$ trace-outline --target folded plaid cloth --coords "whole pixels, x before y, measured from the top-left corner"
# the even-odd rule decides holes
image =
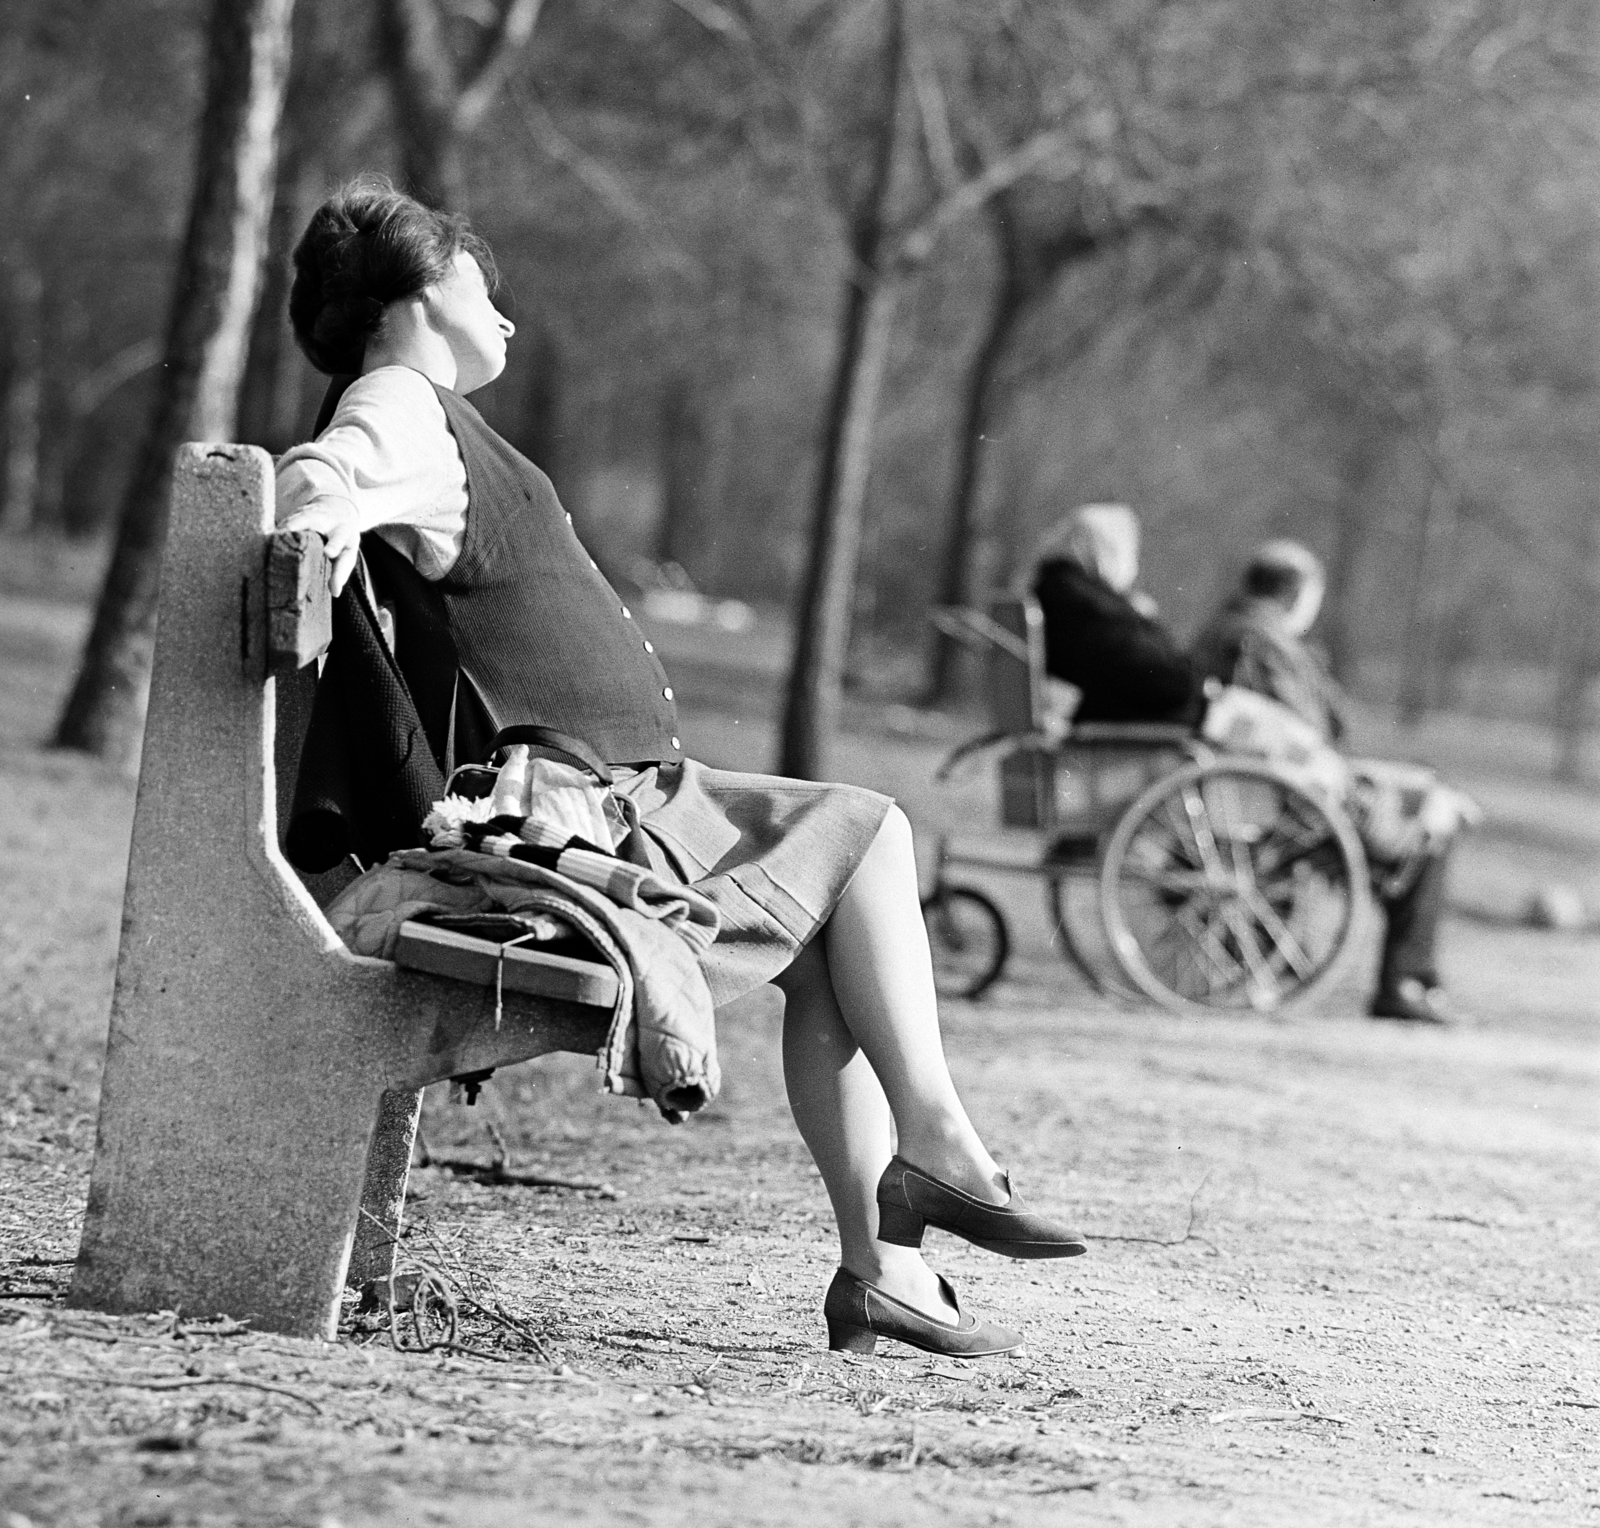
[[[720,912],[707,897],[648,868],[618,859],[614,854],[534,819],[502,818],[462,825],[463,849],[539,866],[601,893],[611,901],[663,924],[697,951],[709,949],[720,928]]]

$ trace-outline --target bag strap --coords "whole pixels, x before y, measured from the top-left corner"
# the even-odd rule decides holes
[[[557,755],[585,769],[593,775],[602,788],[609,788],[611,781],[610,769],[594,748],[583,739],[540,724],[518,724],[503,728],[496,733],[488,753],[489,758],[499,749],[514,744],[526,744]]]

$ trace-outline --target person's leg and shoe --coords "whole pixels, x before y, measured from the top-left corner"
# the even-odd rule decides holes
[[[1445,904],[1445,891],[1451,845],[1447,844],[1425,856],[1393,895],[1380,895],[1386,926],[1377,989],[1369,1010],[1372,1017],[1438,1025],[1454,1024],[1460,1018],[1444,989],[1438,969],[1437,935]]]
[[[954,1088],[944,1057],[908,825],[899,810],[892,811],[826,927],[777,982],[785,994],[784,1063],[791,1108],[824,1179],[839,1226],[842,1260],[826,1304],[831,1343],[868,1349],[875,1333],[944,1352],[1008,1352],[1019,1336],[958,1312],[953,1291],[925,1265],[917,1251],[923,1224],[934,1224],[998,1252],[1025,1257],[1071,1256],[1087,1250],[1081,1235],[1025,1210],[977,1135]]]

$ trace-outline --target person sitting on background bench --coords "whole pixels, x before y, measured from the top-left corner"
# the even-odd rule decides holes
[[[1081,506],[1061,518],[1043,537],[1035,554],[1031,592],[1042,610],[1047,674],[1073,686],[1082,694],[1072,719],[1085,721],[1198,723],[1206,704],[1201,678],[1181,648],[1153,613],[1153,603],[1133,592],[1139,569],[1139,523],[1133,511],[1123,504],[1104,503]]]
[[[1386,922],[1377,986],[1369,1011],[1374,1017],[1438,1024],[1453,1023],[1455,1016],[1439,977],[1436,936],[1444,905],[1448,861],[1458,827],[1476,811],[1464,797],[1408,766],[1351,760],[1351,785],[1347,802],[1375,868],[1374,885]],[[1259,546],[1246,565],[1239,585],[1195,641],[1193,656],[1197,670],[1226,684],[1266,695],[1295,713],[1331,745],[1346,733],[1346,698],[1307,636],[1321,609],[1326,583],[1321,563],[1305,546],[1279,539]]]
[[[916,1251],[929,1224],[1011,1257],[1062,1257],[1086,1251],[1080,1234],[1024,1208],[969,1120],[946,1068],[908,820],[889,798],[861,788],[711,770],[683,753],[672,688],[650,643],[582,545],[545,475],[492,430],[465,397],[502,373],[514,327],[492,304],[492,257],[463,219],[431,210],[376,177],[361,177],[317,210],[295,252],[290,314],[298,342],[319,371],[354,376],[317,440],[289,451],[278,463],[279,526],[316,532],[325,540],[336,595],[355,571],[364,537],[378,536],[438,587],[462,697],[469,689],[496,726],[537,722],[583,739],[612,767],[614,793],[632,799],[658,867],[716,901],[722,930],[701,963],[718,1005],[773,980],[785,994],[783,1060],[792,1111],[825,1183],[838,1224],[842,1259],[823,1306],[832,1347],[868,1352],[880,1335],[936,1352],[973,1356],[1014,1350],[1021,1336],[961,1311],[951,1288]]]

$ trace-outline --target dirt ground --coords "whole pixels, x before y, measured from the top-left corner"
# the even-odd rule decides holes
[[[1474,1025],[1425,1033],[1361,1019],[1359,969],[1321,1013],[1285,1020],[1179,1021],[1093,999],[1052,957],[1030,891],[1009,894],[1022,949],[1015,973],[988,1002],[951,1005],[943,1016],[954,1069],[980,1127],[1033,1201],[1071,1213],[1095,1242],[1091,1256],[1061,1264],[1010,1264],[935,1234],[929,1252],[971,1305],[1028,1331],[1023,1356],[968,1365],[886,1346],[871,1360],[827,1354],[819,1306],[835,1257],[821,1186],[789,1121],[777,1062],[777,996],[762,992],[722,1017],[724,1094],[705,1116],[675,1130],[636,1106],[598,1096],[589,1059],[553,1057],[498,1076],[472,1110],[430,1093],[424,1133],[433,1153],[489,1156],[497,1131],[519,1166],[608,1186],[563,1192],[483,1184],[436,1166],[415,1172],[408,1256],[439,1269],[502,1319],[465,1308],[458,1337],[476,1353],[397,1353],[375,1317],[350,1310],[338,1344],[290,1341],[162,1315],[112,1321],[61,1304],[85,1194],[132,795],[127,781],[39,750],[82,613],[15,597],[0,602],[0,1015],[5,1047],[0,1130],[0,1525],[357,1525],[1078,1523],[1148,1525],[1575,1524],[1600,1520],[1600,1328],[1595,1304],[1600,940],[1516,929],[1509,918],[1525,886],[1558,875],[1587,889],[1596,875],[1600,806],[1593,792],[1552,790],[1473,750],[1473,728],[1443,726],[1425,738],[1490,804],[1491,822],[1463,859],[1446,957]],[[859,707],[840,773],[897,792],[925,834],[990,811],[983,781],[936,794],[927,782],[940,747],[895,712]],[[687,740],[712,762],[763,763],[766,699],[684,661]]]

